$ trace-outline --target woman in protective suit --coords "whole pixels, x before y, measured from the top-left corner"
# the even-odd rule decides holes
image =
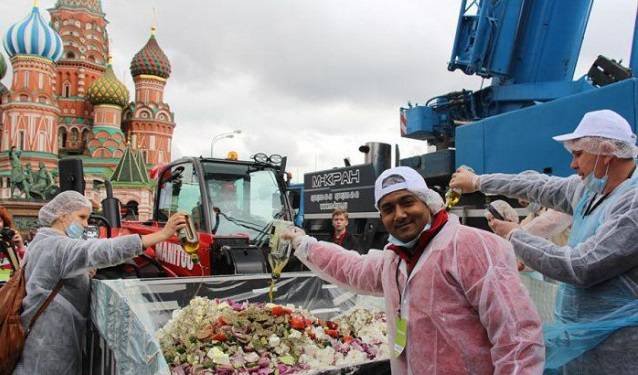
[[[109,239],[82,240],[82,235],[87,226],[92,204],[86,197],[76,191],[64,191],[40,209],[38,218],[43,227],[38,230],[27,252],[25,269],[27,294],[23,301],[21,318],[23,326],[27,327],[36,311],[59,281],[63,282],[62,288],[36,322],[27,338],[22,356],[13,374],[28,374],[75,375],[81,372],[81,349],[89,307],[90,280],[88,275],[89,269],[113,266],[142,253],[144,249],[170,238],[178,230],[186,226],[183,214],[176,214],[170,217],[162,230],[151,234],[141,236],[136,234]]]

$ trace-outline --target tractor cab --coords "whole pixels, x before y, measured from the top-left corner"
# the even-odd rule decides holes
[[[264,273],[270,272],[266,261],[273,222],[278,220],[293,221],[293,211],[286,192],[285,167],[286,159],[276,155],[256,154],[251,161],[210,158],[182,158],[158,170],[157,189],[152,221],[147,223],[123,223],[123,228],[130,232],[145,234],[159,229],[171,214],[178,212],[190,215],[199,236],[198,261],[194,261],[184,252],[176,238],[160,244],[146,252],[145,257],[160,265],[166,276],[191,276],[229,274]],[[291,264],[287,270],[298,269],[299,265]]]

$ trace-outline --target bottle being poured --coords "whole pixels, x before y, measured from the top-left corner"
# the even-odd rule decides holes
[[[445,195],[445,207],[446,211],[448,211],[459,203],[460,200],[463,193],[461,189],[448,187],[448,189]],[[470,166],[463,165],[458,168],[462,168],[474,173],[475,172]]]
[[[270,247],[270,251],[268,255],[268,261],[271,268],[271,282],[269,292],[269,299],[272,304],[274,297],[275,282],[280,278],[282,272],[289,260],[293,246],[289,240],[284,240],[280,238],[281,234],[289,227],[293,225],[293,223],[285,220],[274,220],[271,227],[271,234],[269,246]]]
[[[195,226],[191,216],[187,214],[184,215],[186,222],[186,227],[178,231],[178,237],[180,241],[182,247],[187,254],[189,254],[194,264],[197,264],[199,261],[198,255],[199,243],[199,237]]]

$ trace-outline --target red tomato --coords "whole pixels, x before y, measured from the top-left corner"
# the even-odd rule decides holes
[[[312,325],[313,321],[309,319],[306,318],[305,320],[305,324],[307,327]]]
[[[277,317],[280,316],[293,313],[292,312],[292,310],[288,308],[286,308],[282,306],[277,305],[273,307],[271,311],[272,315]]]
[[[351,336],[347,335],[342,337],[344,338],[342,339],[343,343],[348,344],[353,341],[353,338]]]
[[[299,329],[303,330],[304,329],[306,325],[305,324],[304,318],[299,316],[292,316],[290,319],[289,323],[291,327],[295,329]]]
[[[338,324],[334,322],[330,321],[327,321],[326,324],[328,328],[332,330],[336,330],[338,328]]]
[[[227,340],[227,338],[224,333],[219,332],[221,333],[216,333],[212,338],[213,340],[223,342]]]
[[[222,316],[219,316],[213,325],[216,328],[223,326],[228,324]]]
[[[329,330],[325,330],[325,333],[330,336],[334,338],[337,338],[339,335],[338,331],[334,329],[327,329]]]
[[[280,316],[284,315],[284,310],[282,306],[277,306],[279,305],[275,306],[274,306],[271,311],[272,315],[277,317]]]

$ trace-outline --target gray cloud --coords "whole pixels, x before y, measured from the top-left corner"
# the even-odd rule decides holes
[[[460,2],[429,0],[353,0],[349,1],[273,0],[253,1],[231,0],[139,1],[103,0],[103,8],[108,17],[115,72],[132,90],[133,86],[128,67],[131,58],[148,40],[154,6],[158,11],[158,41],[172,62],[173,72],[166,89],[166,99],[175,113],[177,125],[173,141],[174,155],[209,155],[212,136],[235,129],[243,129],[243,135],[217,142],[214,147],[217,157],[235,149],[243,158],[260,151],[288,155],[290,169],[298,179],[304,171],[340,166],[344,157],[351,156],[354,163],[363,162],[357,146],[371,140],[400,144],[402,157],[426,152],[425,142],[399,138],[398,109],[408,101],[423,103],[431,97],[464,88],[477,89],[482,84],[479,78],[448,72],[446,68],[452,46]],[[576,76],[583,75],[598,54],[628,61],[637,0],[607,0],[595,2],[581,54]],[[30,9],[31,0],[0,1],[0,32],[4,33],[11,24],[23,18]],[[55,0],[42,0],[42,8],[53,7]]]

